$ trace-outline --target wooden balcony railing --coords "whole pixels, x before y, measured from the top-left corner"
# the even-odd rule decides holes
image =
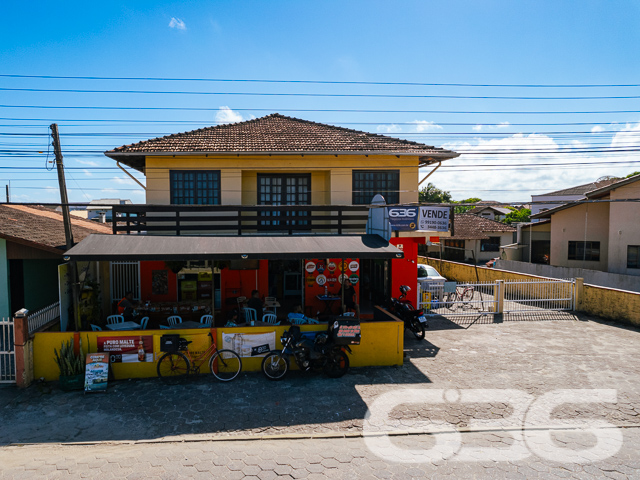
[[[113,233],[138,234],[148,233],[181,235],[186,234],[267,234],[273,233],[290,234],[365,233],[369,206],[310,206],[240,206],[184,205],[145,205],[117,205],[112,207],[113,215]]]

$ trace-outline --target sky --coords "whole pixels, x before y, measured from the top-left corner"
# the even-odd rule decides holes
[[[0,43],[0,188],[9,183],[11,202],[60,202],[48,128],[55,121],[59,126],[71,202],[123,197],[142,204],[145,192],[116,167],[102,152],[124,144],[212,125],[249,119],[276,112],[309,120],[413,140],[463,153],[459,158],[445,162],[428,180],[458,200],[474,197],[510,203],[526,203],[535,195],[590,182],[604,176],[624,176],[640,169],[640,1],[402,1],[212,1],[170,2],[141,0],[134,2],[4,2]],[[105,90],[159,92],[163,93],[112,93]],[[71,77],[77,78],[29,78],[24,76]],[[139,80],[152,77],[183,80]],[[275,80],[281,83],[237,80]],[[128,77],[110,81],[103,77]]]

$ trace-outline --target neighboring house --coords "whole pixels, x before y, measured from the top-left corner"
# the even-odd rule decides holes
[[[507,215],[513,211],[512,209],[501,207],[487,206],[485,205],[476,207],[466,212],[472,214],[480,216],[491,220],[500,221],[504,219]]]
[[[70,213],[73,215],[102,223],[111,222],[112,220],[112,211],[110,205],[129,205],[133,203],[128,199],[99,199],[90,201],[88,206],[70,206]],[[62,211],[61,207],[56,207],[55,211],[60,212]]]
[[[444,238],[445,254],[447,259],[459,261],[475,261],[479,263],[483,263],[493,258],[500,256],[500,246],[513,243],[515,228],[497,221],[491,220],[469,213],[456,214],[454,218],[454,231],[451,237]]]
[[[620,179],[607,179],[593,182],[552,192],[538,195],[532,195],[532,200],[531,211],[532,217],[541,212],[555,208],[576,200],[584,199],[586,193],[612,184]],[[536,218],[534,222],[538,221]]]
[[[63,263],[66,242],[62,215],[48,208],[5,204],[0,206],[0,317],[6,317],[23,307],[33,312],[58,300],[58,265]],[[71,216],[72,228],[75,242],[79,242],[92,233],[110,233],[110,229],[94,222]]]
[[[585,192],[586,200],[594,203],[574,202],[537,214],[535,219],[550,219],[550,264],[555,266],[576,267],[628,275],[640,276],[640,201],[640,174]]]
[[[502,251],[505,253],[501,255],[503,260],[510,260],[540,264],[549,264],[550,253],[551,221],[548,219],[535,222],[516,224],[517,229],[516,242],[509,245],[503,245]]]
[[[323,233],[323,229],[305,230],[312,223],[298,217],[313,214],[325,215],[326,220],[344,214],[354,219],[355,211],[338,211],[342,206],[362,206],[365,222],[367,209],[374,195],[381,193],[389,204],[418,202],[419,168],[459,156],[455,152],[410,141],[302,120],[277,114],[238,123],[214,126],[126,145],[107,151],[105,155],[146,175],[146,202],[150,210],[147,218],[152,218],[151,206],[176,205],[208,205],[221,206],[208,215],[227,215],[231,222],[252,215],[253,234],[273,235],[315,233]],[[259,265],[239,271],[227,267],[215,274],[214,281],[215,294],[223,299],[231,295],[249,296],[252,289],[257,287],[262,295],[284,296],[301,294],[304,284],[309,282],[300,261],[276,262],[261,260]],[[184,298],[181,282],[192,281],[189,276],[169,274],[169,288],[163,296],[154,295],[151,286],[152,270],[164,269],[163,262],[141,262],[140,299],[155,301],[174,301]],[[417,268],[411,257],[417,256],[417,243],[425,243],[425,233],[409,232],[401,238],[392,239],[407,256],[406,265],[416,279]],[[382,279],[383,267],[370,260],[359,272],[360,278]],[[353,228],[337,231],[328,226],[324,233],[364,233],[364,223],[355,223]],[[327,212],[286,210],[289,206],[327,206]],[[215,233],[245,235],[245,230],[232,229]],[[254,219],[274,213],[282,216],[263,221]],[[228,206],[240,206],[248,210],[231,211]],[[273,212],[263,206],[279,206]],[[340,285],[330,284],[334,291]],[[295,215],[298,220],[286,220]],[[289,232],[283,225],[292,226]]]

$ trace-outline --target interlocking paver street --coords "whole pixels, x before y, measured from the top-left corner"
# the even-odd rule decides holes
[[[221,384],[205,376],[168,386],[155,379],[112,382],[107,394],[63,393],[53,384],[36,384],[23,391],[0,387],[0,478],[124,478],[276,478],[411,478],[441,476],[477,478],[554,478],[640,478],[640,332],[635,329],[559,314],[522,317],[519,321],[494,322],[492,318],[437,319],[423,343],[406,336],[404,367],[352,369],[346,377],[334,380],[321,376],[293,374],[282,382],[269,382],[257,373],[244,373],[231,384]],[[577,405],[568,402],[554,409],[550,418],[532,416],[533,423],[597,419],[622,427],[622,446],[615,456],[589,463],[561,463],[541,457],[545,448],[542,443],[537,454],[526,452],[522,459],[462,461],[452,456],[440,458],[421,456],[418,463],[397,463],[376,455],[361,436],[364,426],[368,432],[383,431],[429,430],[446,422],[462,430],[460,446],[484,449],[509,449],[521,425],[514,421],[514,406],[498,398],[487,402],[465,403],[455,400],[464,389],[512,389],[537,397],[557,389],[615,389],[618,401]],[[402,404],[380,423],[364,421],[368,406],[384,394],[405,388],[444,391],[450,402]],[[438,435],[393,435],[391,443],[404,451],[431,452],[436,440]],[[555,432],[555,444],[582,451],[594,446],[594,438],[570,431]],[[476,432],[475,420],[491,420]],[[87,445],[58,445],[76,441]]]

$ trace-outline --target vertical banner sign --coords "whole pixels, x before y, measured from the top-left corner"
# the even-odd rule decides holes
[[[94,353],[92,354],[87,354],[86,358],[85,381],[85,392],[106,392],[108,383],[109,354],[105,353]]]
[[[419,207],[418,230],[423,231],[449,231],[449,207],[435,207],[431,206],[425,207]]]

